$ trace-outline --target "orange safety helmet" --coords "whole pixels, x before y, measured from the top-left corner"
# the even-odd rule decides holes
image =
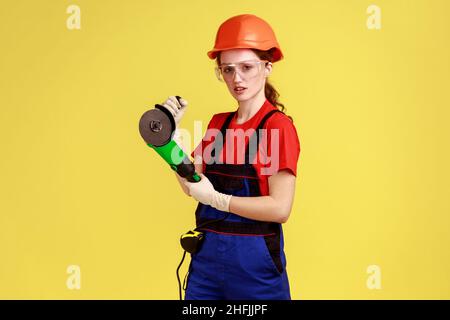
[[[275,48],[273,55],[273,63],[284,58],[274,32],[269,24],[261,18],[251,14],[242,14],[230,18],[221,24],[219,28],[216,36],[214,48],[207,53],[208,57],[211,59],[215,59],[218,52],[230,49],[242,48],[255,49],[266,51],[270,49]]]

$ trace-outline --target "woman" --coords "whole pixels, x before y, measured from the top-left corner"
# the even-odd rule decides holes
[[[250,299],[291,299],[284,251],[282,224],[287,221],[291,211],[295,190],[296,168],[300,150],[300,146],[296,130],[290,118],[278,110],[277,106],[285,107],[277,101],[278,94],[266,79],[272,71],[272,63],[284,58],[271,27],[265,21],[253,15],[245,14],[233,17],[223,22],[218,31],[214,49],[208,52],[209,58],[216,59],[218,78],[225,82],[231,95],[235,98],[239,106],[236,111],[215,114],[209,123],[205,137],[191,155],[195,158],[196,171],[201,175],[202,181],[195,183],[190,183],[176,175],[184,192],[199,201],[196,213],[197,226],[221,218],[227,219],[199,228],[204,234],[203,244],[199,252],[192,254],[185,299],[245,300]],[[174,96],[169,98],[164,105],[171,110],[178,124],[188,102],[182,99],[179,105]],[[235,132],[247,132],[243,139]],[[260,132],[259,138],[247,133]],[[234,143],[236,138],[245,143]]]

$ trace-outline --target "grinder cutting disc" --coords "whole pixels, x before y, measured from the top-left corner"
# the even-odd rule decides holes
[[[160,105],[155,105],[155,108],[148,111],[143,114],[140,120],[139,125],[139,130],[142,137],[146,142],[148,144],[150,144],[156,147],[162,146],[166,144],[170,141],[172,133],[176,127],[175,122],[171,113],[167,109]]]

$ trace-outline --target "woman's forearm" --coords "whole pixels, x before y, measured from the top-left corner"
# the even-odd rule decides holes
[[[250,219],[264,221],[282,223],[286,222],[289,215],[290,208],[288,208],[284,205],[270,196],[248,197],[244,197],[232,196],[230,202],[229,211],[240,216]]]

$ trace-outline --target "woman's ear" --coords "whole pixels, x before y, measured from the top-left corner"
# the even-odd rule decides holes
[[[273,66],[271,62],[267,62],[265,66],[265,77],[267,77],[271,74]]]

